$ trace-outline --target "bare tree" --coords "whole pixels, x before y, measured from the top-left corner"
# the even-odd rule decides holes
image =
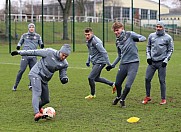
[[[137,7],[135,10],[134,18],[136,19],[140,19],[139,10]]]
[[[72,0],[66,0],[65,7],[63,5],[61,0],[58,0],[59,3],[63,13],[63,40],[69,40],[68,35],[68,19],[70,11],[71,6],[72,4]]]
[[[32,6],[30,2],[31,1],[25,1],[23,5],[23,9],[26,14],[31,14],[32,13],[31,11],[32,7],[31,9]]]
[[[172,4],[174,4],[178,6],[179,7],[181,7],[181,0],[173,0]]]
[[[160,0],[163,2],[168,1],[172,1],[170,2],[174,5],[176,5],[176,7],[180,8],[181,6],[181,0]]]
[[[41,5],[36,5],[38,4],[34,5],[34,14],[37,15],[41,14]]]
[[[87,0],[76,0],[76,5],[77,9],[76,7],[77,11],[77,15],[80,16],[84,16],[85,12],[85,2],[86,4]]]
[[[116,6],[117,8],[117,5],[121,5],[120,9],[123,5],[123,4],[122,0],[117,1],[119,0],[110,0],[111,4],[112,2],[111,15],[111,19],[114,19],[114,11],[113,11]],[[122,12],[120,12],[120,18],[122,18]]]
[[[11,13],[14,14],[18,14],[19,6],[18,7],[18,2],[14,1],[12,1],[11,8]]]

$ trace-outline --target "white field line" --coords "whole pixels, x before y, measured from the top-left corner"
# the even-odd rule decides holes
[[[0,62],[0,64],[7,65],[17,65],[15,66],[19,65],[18,66],[21,64],[15,63],[10,63],[4,62]],[[86,70],[91,68],[85,67],[86,68],[78,67],[69,67],[68,68],[75,69],[79,69]],[[147,67],[147,65],[141,65],[138,67]],[[117,68],[116,66],[115,68]]]
[[[16,63],[12,63],[0,62],[0,64],[7,65],[12,65],[19,66],[21,64]],[[77,67],[69,67],[67,68],[78,69],[89,69],[91,68],[87,68]]]
[[[17,63],[12,63],[0,62],[0,64],[7,65],[21,65]]]

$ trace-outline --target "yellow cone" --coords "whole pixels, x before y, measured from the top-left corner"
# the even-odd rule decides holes
[[[131,118],[127,119],[127,122],[131,123],[135,123],[139,121],[141,119],[137,117],[129,117]]]

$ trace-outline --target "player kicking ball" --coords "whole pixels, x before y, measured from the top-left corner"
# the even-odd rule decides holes
[[[42,57],[33,67],[30,71],[29,74],[29,79],[31,80],[32,88],[32,104],[35,116],[34,115],[34,120],[37,121],[42,118],[44,118],[47,116],[43,115],[43,106],[50,102],[49,98],[49,94],[48,83],[51,79],[54,73],[54,72],[59,71],[59,77],[62,84],[66,84],[68,81],[67,73],[68,63],[66,59],[69,55],[71,53],[71,49],[69,44],[65,44],[59,49],[61,50],[56,50],[51,48],[32,50],[26,50],[14,51],[10,54],[13,56],[17,55],[26,56],[40,56]]]

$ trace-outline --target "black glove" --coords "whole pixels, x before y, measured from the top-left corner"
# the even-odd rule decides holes
[[[68,81],[68,79],[69,78],[65,77],[61,79],[61,83],[63,84],[66,84]]]
[[[19,50],[20,50],[20,46],[17,46],[16,49]]]
[[[108,65],[106,68],[107,71],[109,71],[114,67],[112,65]]]
[[[90,63],[86,63],[86,66],[89,67],[90,67]]]
[[[139,42],[139,39],[137,38],[133,38],[134,43],[135,42]]]
[[[40,47],[42,50],[44,48],[44,44],[43,43]]]
[[[167,65],[167,63],[163,62],[162,63],[162,67],[166,67]]]
[[[11,52],[11,55],[14,56],[19,54],[18,51],[15,51]]]
[[[152,60],[151,59],[147,59],[147,63],[150,65],[152,65]]]

